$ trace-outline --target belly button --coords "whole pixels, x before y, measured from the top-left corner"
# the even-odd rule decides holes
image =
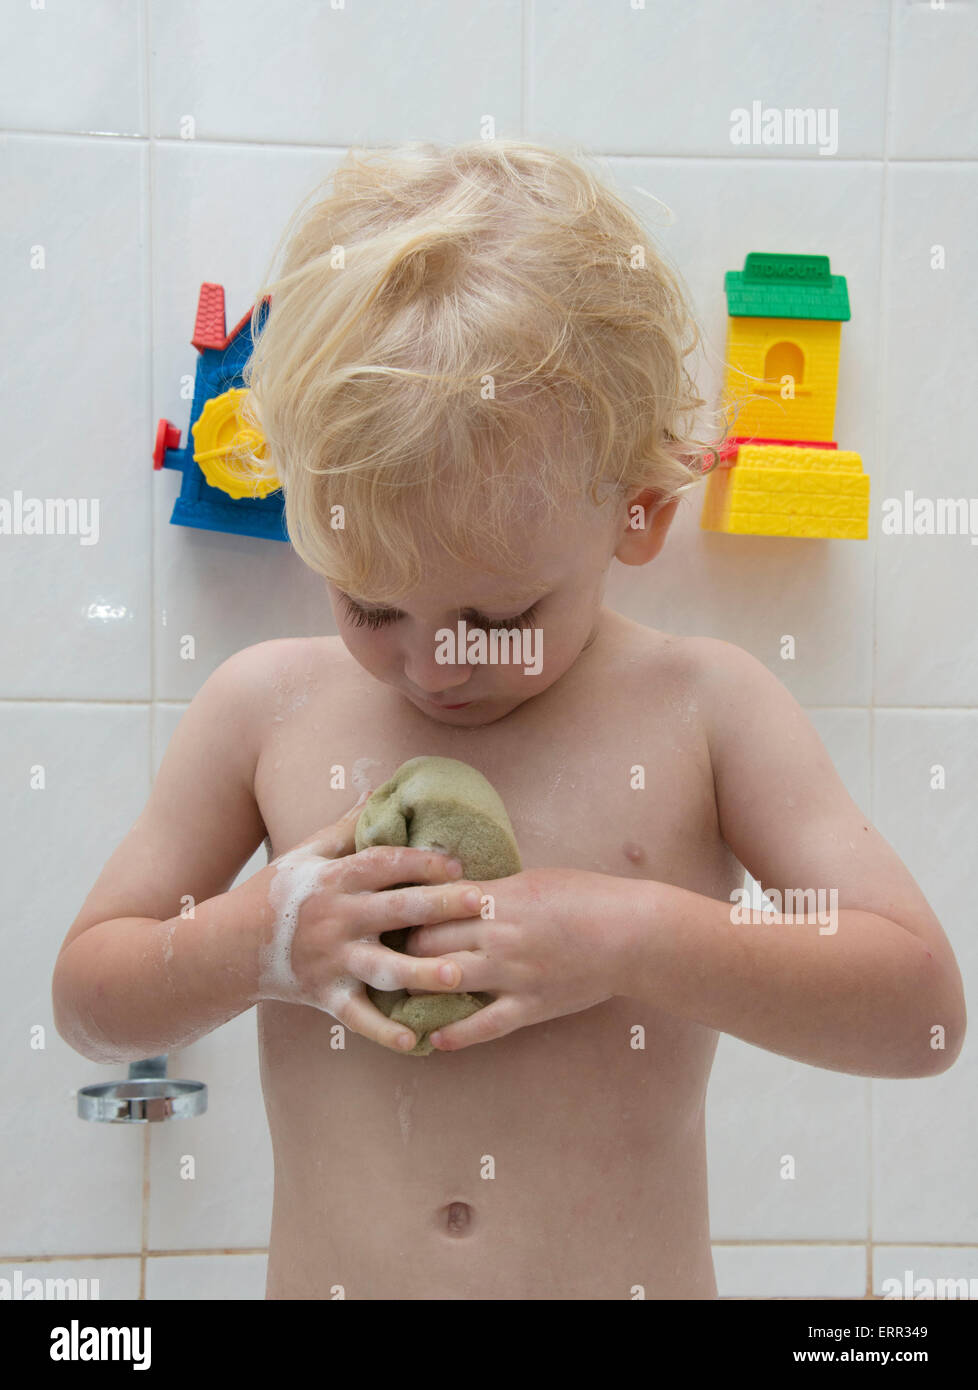
[[[448,1234],[455,1236],[460,1236],[465,1234],[470,1230],[473,1217],[473,1209],[467,1203],[458,1201],[449,1204],[441,1209],[440,1216],[445,1229]]]
[[[645,853],[641,846],[633,842],[626,842],[623,846],[623,851],[626,857],[632,862],[637,864],[645,861]]]

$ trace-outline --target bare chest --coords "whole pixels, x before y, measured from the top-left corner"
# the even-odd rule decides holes
[[[274,857],[340,817],[363,792],[381,785],[405,760],[423,754],[458,758],[480,769],[499,792],[510,816],[525,868],[561,865],[620,876],[663,880],[713,896],[723,896],[741,880],[737,864],[718,834],[710,758],[695,693],[670,676],[657,688],[626,662],[607,672],[605,681],[586,690],[548,691],[504,720],[474,728],[454,727],[426,718],[395,693],[353,668],[285,690],[270,724],[256,775],[256,791]]]

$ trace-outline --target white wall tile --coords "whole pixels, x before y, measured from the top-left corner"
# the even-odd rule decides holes
[[[707,1125],[711,1230],[714,1240],[861,1240],[868,1236],[868,1084],[864,1078],[838,1074],[786,1059],[726,1035],[721,1035],[709,1087]],[[784,1156],[793,1158],[795,1177],[782,1177]]]
[[[866,1247],[862,1245],[774,1245],[760,1246],[715,1244],[713,1248],[714,1263],[719,1297],[749,1299],[858,1299],[866,1296]]]
[[[5,353],[4,432],[1,494],[12,503],[18,490],[24,498],[98,500],[96,543],[83,543],[83,534],[6,535],[0,538],[0,591],[9,596],[1,621],[3,633],[17,636],[0,678],[0,693],[7,697],[149,699],[150,499],[146,480],[152,448],[147,419],[146,148],[129,142],[10,135],[3,151],[0,180],[8,236],[3,257],[5,305],[16,350]]]
[[[205,1301],[234,1300],[264,1300],[267,1256],[261,1254],[215,1255],[150,1257],[146,1261],[146,1300],[182,1300]]]
[[[406,139],[462,140],[479,138],[484,116],[492,115],[498,135],[517,135],[521,116],[521,62],[522,24],[520,0],[476,0],[461,6],[453,0],[426,0],[425,5],[405,5],[398,0],[379,0],[337,8],[312,0],[291,0],[284,6],[254,0],[150,0],[155,136],[178,137],[188,116],[193,121],[197,138],[316,144],[391,144]]]
[[[892,158],[947,158],[974,159],[978,150],[978,110],[974,98],[975,70],[978,65],[978,14],[973,0],[893,0],[892,74],[889,119],[888,155]]]
[[[974,307],[978,300],[978,271],[972,251],[974,226],[978,217],[978,163],[965,164],[892,166],[887,174],[886,293],[882,318],[886,348],[882,421],[884,434],[879,483],[875,485],[873,515],[879,533],[876,596],[877,659],[875,700],[881,705],[978,705],[978,488],[967,442],[973,423],[978,335]],[[964,499],[975,522],[968,534],[882,534],[883,504],[890,498],[904,506],[907,491],[916,499]],[[941,247],[947,268],[932,268]]]
[[[49,0],[40,6],[27,0],[0,0],[0,27],[4,36],[0,49],[0,127],[9,130],[75,132],[93,134],[146,135],[145,107],[143,5],[129,0]]]
[[[191,1046],[168,1056],[168,1073],[174,1077],[205,1082],[208,1089],[207,1111],[200,1116],[153,1126],[150,1170],[151,1194],[147,1245],[153,1251],[240,1247],[267,1247],[271,1220],[274,1175],[272,1150],[262,1098],[256,1030],[256,1011],[251,1008]]]
[[[10,1282],[10,1297],[16,1297],[17,1277],[19,1273],[21,1292],[28,1280],[64,1280],[65,1285],[43,1284],[46,1299],[49,1294],[52,1301],[61,1299],[63,1289],[78,1295],[77,1317],[83,1322],[85,1301],[135,1300],[139,1298],[140,1276],[140,1260],[136,1258],[106,1258],[80,1257],[72,1259],[5,1261],[0,1264],[0,1278]]]
[[[51,979],[60,946],[103,866],[140,811],[149,788],[149,716],[146,708],[88,705],[0,704],[0,797],[5,889],[0,941],[4,970],[2,1019],[5,1099],[0,1111],[0,1163],[8,1179],[3,1183],[0,1256],[138,1251],[141,1243],[142,1126],[90,1123],[77,1117],[77,1088],[126,1076],[126,1067],[95,1064],[69,1047],[56,1031],[52,1016]],[[45,790],[30,789],[31,769],[44,768]],[[32,1042],[43,1029],[44,1047]]]
[[[968,998],[973,999],[978,980],[978,945],[974,930],[973,860],[978,828],[974,789],[978,782],[978,711],[876,711],[875,716],[875,785],[876,823],[910,870],[943,926],[956,955]],[[974,1180],[978,1130],[973,1101],[978,1075],[978,1053],[971,1027],[960,1056],[950,1069],[934,1077],[873,1081],[874,1239],[885,1241],[978,1241],[978,1197]],[[930,790],[933,767],[945,768],[947,790]]]
[[[728,157],[744,150],[730,142],[731,113],[758,100],[763,108],[822,108],[837,111],[838,157],[880,157],[883,151],[886,59],[889,22],[887,6],[867,0],[850,3],[795,0],[788,13],[760,0],[687,0],[683,5],[635,4],[609,5],[602,0],[535,0],[531,33],[532,84],[527,126],[532,138],[577,142],[618,153]],[[814,147],[757,144],[748,147],[757,159],[789,157],[831,162]]]
[[[927,1297],[950,1299],[964,1296],[973,1300],[978,1298],[978,1247],[930,1247],[918,1245],[909,1247],[879,1246],[873,1250],[873,1291],[875,1297],[891,1299]],[[960,1284],[960,1280],[968,1280],[966,1288]],[[931,1288],[924,1280],[931,1280]],[[945,1281],[955,1281],[953,1286]]]

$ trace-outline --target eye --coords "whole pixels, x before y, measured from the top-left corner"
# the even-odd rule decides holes
[[[372,629],[380,628],[393,622],[398,615],[396,610],[390,609],[363,609],[344,594],[342,595],[348,618],[355,626],[366,626]]]
[[[531,625],[537,613],[538,605],[533,605],[522,614],[512,618],[504,619],[491,619],[482,615],[476,614],[470,619],[466,619],[468,627],[475,627],[483,629],[495,628],[516,629]]]
[[[343,600],[348,619],[355,626],[365,626],[371,629],[378,629],[394,622],[400,615],[397,609],[364,609],[343,593]],[[522,614],[506,619],[493,619],[469,610],[466,619],[467,627],[484,629],[495,628],[515,629],[529,626],[537,615],[539,604],[534,604]]]

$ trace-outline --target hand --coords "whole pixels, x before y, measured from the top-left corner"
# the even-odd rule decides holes
[[[504,1036],[518,1028],[587,1009],[619,993],[616,987],[617,961],[607,942],[615,940],[613,928],[618,915],[626,910],[622,893],[633,888],[633,881],[580,870],[539,868],[482,884],[483,897],[491,896],[494,916],[456,922],[442,921],[418,927],[409,934],[405,950],[411,955],[456,961],[463,972],[457,991],[496,993],[497,997],[480,1011],[431,1035],[436,1050],[451,1051]]]
[[[481,892],[469,882],[459,882],[462,867],[444,853],[404,847],[374,847],[355,852],[355,828],[364,797],[340,819],[276,859],[241,886],[255,906],[261,934],[258,998],[305,1004],[324,1010],[351,1030],[395,1050],[404,1052],[415,1045],[415,1035],[380,1012],[367,998],[366,983],[379,990],[416,989],[427,993],[452,992],[458,988],[459,965],[436,958],[418,960],[380,944],[379,934],[402,928],[458,919],[479,911]]]

